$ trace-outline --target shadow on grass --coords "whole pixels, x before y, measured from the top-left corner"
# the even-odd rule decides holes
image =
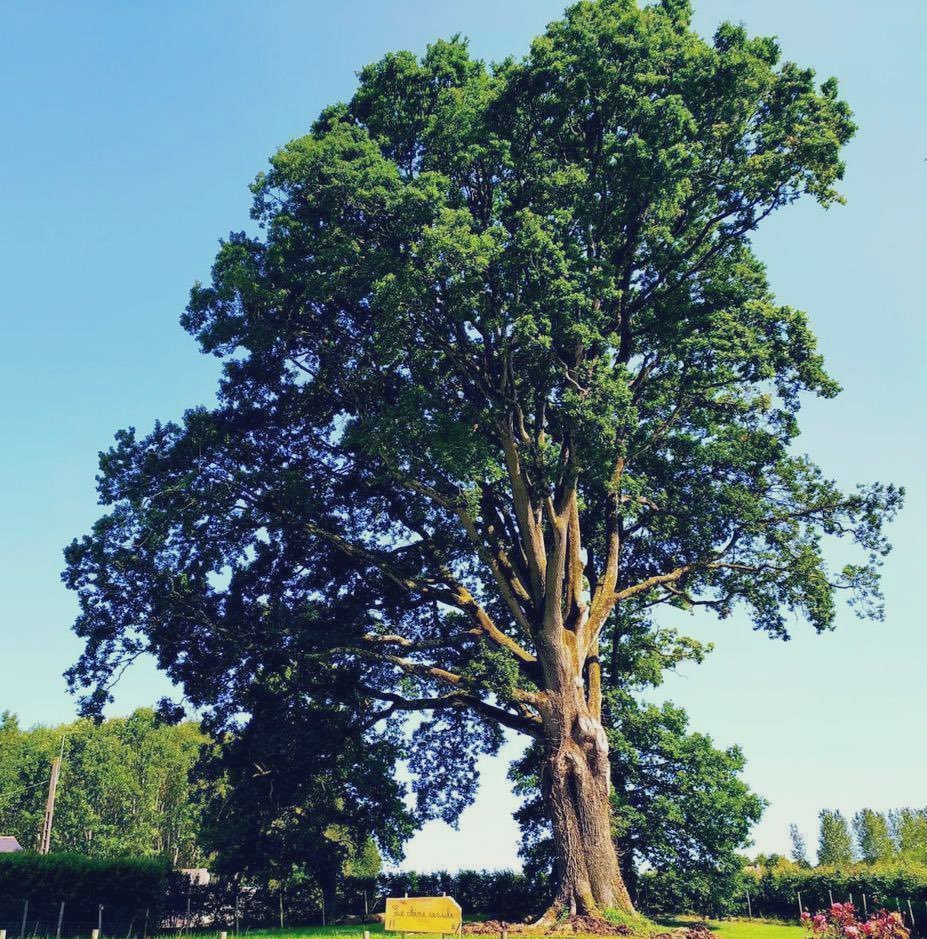
[[[721,928],[717,923],[694,916],[689,917],[657,916],[653,920],[660,925],[668,929],[687,928],[697,924],[703,925],[713,932],[718,932]]]

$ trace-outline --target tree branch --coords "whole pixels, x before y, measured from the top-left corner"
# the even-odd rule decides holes
[[[537,737],[542,736],[542,725],[539,717],[513,713],[467,693],[455,692],[439,696],[410,699],[405,698],[400,695],[361,685],[361,692],[378,700],[389,702],[389,707],[375,713],[365,725],[366,730],[399,711],[418,711],[437,710],[454,707],[470,709],[485,717],[511,729]]]

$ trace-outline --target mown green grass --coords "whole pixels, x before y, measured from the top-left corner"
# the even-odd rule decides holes
[[[718,930],[722,939],[801,939],[807,933],[800,925],[770,922],[732,920],[718,923]]]
[[[363,925],[342,925],[328,926],[290,927],[242,931],[241,937],[247,936],[247,939],[350,939],[362,939],[364,931],[369,931],[371,935],[394,936],[399,939],[399,934],[386,934],[382,923],[371,923]],[[414,939],[440,939],[439,935],[421,934],[415,934]]]
[[[719,939],[803,939],[807,932],[799,925],[759,920],[725,920],[723,921],[708,921],[704,923],[715,933]],[[667,920],[661,920],[667,927],[683,926],[702,921],[685,918]]]
[[[706,925],[715,933],[718,939],[803,939],[805,932],[800,926],[759,920],[728,920],[724,921],[707,921]],[[282,929],[267,929],[242,932],[250,939],[362,939],[364,930],[368,930],[372,935],[384,935],[382,923],[364,925],[300,927],[286,927]],[[680,918],[676,919],[660,919],[654,931],[690,925],[701,920]],[[437,937],[417,936],[414,939],[437,939]]]

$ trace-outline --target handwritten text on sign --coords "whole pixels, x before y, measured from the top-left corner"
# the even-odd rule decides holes
[[[416,933],[454,933],[459,930],[462,920],[461,907],[451,897],[425,897],[400,899],[388,898],[386,902],[385,930],[390,931]]]

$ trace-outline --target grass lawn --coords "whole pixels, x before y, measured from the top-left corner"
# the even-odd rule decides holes
[[[803,939],[806,931],[798,925],[755,920],[730,920],[726,921],[708,921],[707,926],[721,939]],[[323,927],[310,927],[258,930],[241,933],[249,939],[350,939],[361,939],[365,928],[373,935],[384,935],[382,924],[369,924],[365,926],[358,925]],[[680,919],[660,920],[661,925],[671,928],[685,926],[702,920]],[[428,939],[428,937],[415,935],[409,939]]]
[[[708,921],[706,925],[717,934],[718,939],[802,939],[807,933],[800,925],[758,920],[743,920]],[[693,922],[702,922],[698,920],[681,919],[659,920],[669,927],[683,926]]]
[[[239,937],[250,939],[362,939],[364,931],[370,931],[370,936],[401,938],[399,933],[386,933],[381,922],[361,925],[350,925],[291,927],[242,931]],[[441,939],[437,934],[433,937],[428,934],[408,934],[411,939]],[[478,939],[478,937],[470,937],[470,939]]]

